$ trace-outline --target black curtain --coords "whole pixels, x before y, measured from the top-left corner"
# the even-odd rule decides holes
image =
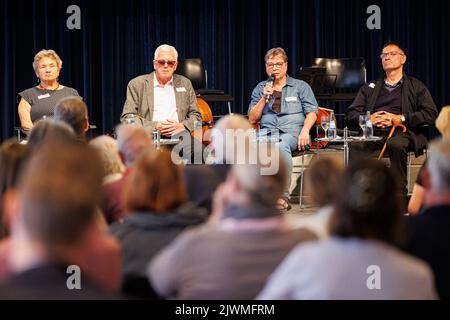
[[[110,0],[106,1],[86,0],[3,0],[0,5],[1,30],[0,35],[0,56],[2,63],[1,108],[1,140],[14,135],[13,127],[19,124],[17,109],[17,93],[36,84],[36,78],[31,65],[35,53],[44,48],[55,49],[64,61],[60,79],[62,84],[76,88],[88,104],[91,123],[98,125],[97,134],[110,133],[119,120],[125,98],[126,85],[131,78],[152,71],[153,50],[162,43],[172,44],[178,49],[180,58],[202,57],[208,71],[209,87],[222,89],[236,98],[232,106],[234,112],[246,114],[250,94],[256,83],[266,78],[263,62],[264,53],[271,47],[278,46],[285,48],[289,57],[289,73],[294,77],[301,66],[310,66],[314,57],[365,57],[368,81],[382,74],[379,56],[383,42],[395,40],[404,46],[408,56],[406,72],[422,80],[429,88],[439,108],[450,103],[450,91],[444,87],[449,81],[450,37],[445,33],[449,30],[450,4],[445,0],[430,0],[426,3],[407,0],[364,1],[358,0],[165,0]],[[366,27],[367,7],[374,4],[381,8],[381,30],[370,30]],[[78,5],[81,10],[81,30],[68,30],[66,8],[71,5]]]

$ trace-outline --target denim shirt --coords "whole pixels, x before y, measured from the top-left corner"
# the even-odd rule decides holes
[[[281,103],[281,112],[277,114],[272,109],[272,105],[274,101],[273,97],[269,98],[269,103],[265,105],[260,122],[260,127],[261,131],[278,130],[282,133],[288,133],[295,137],[298,137],[304,124],[307,114],[311,112],[318,113],[318,104],[311,88],[306,82],[287,76],[286,85],[282,88]],[[252,93],[251,99],[248,112],[256,105],[263,95],[263,91],[266,81],[261,81],[255,88]]]

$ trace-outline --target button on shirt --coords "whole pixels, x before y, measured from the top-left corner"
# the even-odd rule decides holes
[[[154,102],[153,121],[157,122],[164,121],[168,119],[173,120],[179,122],[177,111],[175,95],[175,89],[173,83],[173,77],[169,82],[164,85],[160,84],[157,79],[156,75],[154,75]]]
[[[283,133],[287,133],[295,137],[299,136],[300,132],[303,127],[305,119],[308,113],[313,112],[317,114],[318,110],[318,105],[313,92],[310,86],[306,82],[287,76],[286,85],[282,88],[281,97],[281,109],[279,113],[275,112],[272,108],[275,99],[273,96],[269,99],[269,103],[265,105],[260,122],[261,132],[265,131],[278,130]],[[266,81],[262,81],[253,90],[249,107],[249,111],[256,105],[263,95],[263,91]]]

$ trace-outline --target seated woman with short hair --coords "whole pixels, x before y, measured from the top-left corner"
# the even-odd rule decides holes
[[[61,99],[71,96],[79,96],[78,92],[74,89],[63,85],[59,83],[59,77],[63,62],[54,50],[47,50],[43,49],[35,55],[33,63],[33,68],[39,81],[37,86],[27,89],[19,93],[21,99],[18,106],[18,112],[22,129],[30,130],[36,121],[48,117],[53,117],[54,108]]]

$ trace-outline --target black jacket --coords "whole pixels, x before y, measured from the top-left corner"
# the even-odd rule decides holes
[[[441,299],[450,300],[450,233],[448,232],[450,228],[450,205],[440,205],[432,207],[426,208],[422,213],[416,216],[411,216],[407,218],[407,224],[408,240],[403,249],[407,252],[424,260],[431,266],[435,277],[436,288]]]
[[[434,125],[438,112],[430,92],[422,82],[413,77],[405,76],[405,80],[403,84],[402,93],[402,114],[406,117],[405,125],[408,129],[408,132],[414,147],[414,151],[417,156],[423,153],[423,149],[428,145],[427,132],[428,128],[424,125]],[[372,111],[384,82],[383,78],[369,82],[360,89],[355,99],[345,113],[345,121],[347,125],[352,128],[358,128],[358,119],[360,114],[364,114],[367,111]]]

